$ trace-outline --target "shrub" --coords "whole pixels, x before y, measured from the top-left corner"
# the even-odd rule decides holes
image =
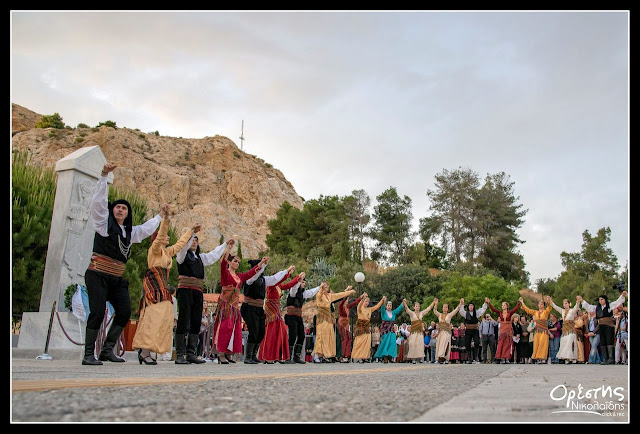
[[[139,132],[141,130],[137,128],[134,130]]]
[[[72,127],[68,125],[67,126],[66,124],[65,129],[72,130],[73,130],[73,127]]]
[[[139,134],[138,137],[144,139],[146,136],[143,134]]]
[[[236,158],[241,158],[241,154],[239,152],[234,150],[233,153]]]
[[[72,299],[77,289],[77,288],[76,284],[71,284],[65,289],[64,294],[64,306],[69,310],[67,311],[72,311]]]
[[[85,137],[87,134],[88,133],[82,132],[78,135],[81,137]]]
[[[100,130],[99,127],[95,127],[90,130],[93,132],[98,132]]]
[[[59,136],[59,135],[55,130],[51,130],[53,131],[50,131],[48,136],[52,138],[58,138]]]
[[[104,122],[100,122],[97,126],[97,127],[104,126],[102,125],[116,129],[116,123],[112,121],[108,120]]]
[[[52,115],[45,115],[41,117],[41,118],[35,125],[36,128],[49,128],[64,129],[65,127],[64,122],[63,124],[63,119],[57,112]]]
[[[265,166],[269,168],[273,168],[273,166],[269,163],[265,163]]]
[[[154,135],[159,136],[160,135],[158,131],[156,131],[152,134],[156,134]]]
[[[77,126],[77,128],[89,128],[89,126],[88,125],[83,123],[79,123]]]
[[[78,137],[74,140],[78,143],[80,143],[84,141],[84,138],[80,137]]]

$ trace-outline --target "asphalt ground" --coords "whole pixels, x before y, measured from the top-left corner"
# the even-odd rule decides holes
[[[172,362],[160,362],[154,366],[140,365],[129,352],[126,363],[106,363],[102,366],[83,366],[76,354],[55,356],[53,361],[38,360],[25,352],[12,356],[11,422],[363,422],[417,422],[421,423],[490,421],[583,422],[628,422],[628,366],[571,365],[415,364],[358,364],[350,363],[290,365],[246,365],[242,363],[223,365],[209,363],[198,365],[176,365]],[[580,384],[591,387],[607,385],[624,387],[625,410],[604,416],[584,413],[551,413],[566,410],[564,401],[554,401],[549,396],[551,389],[561,383],[570,389]]]

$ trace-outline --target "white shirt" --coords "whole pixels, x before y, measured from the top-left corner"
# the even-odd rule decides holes
[[[319,290],[320,290],[321,286],[312,289],[306,290],[304,290],[303,294],[303,298],[307,299],[312,297],[316,295]],[[299,288],[301,284],[299,281],[294,287],[290,289],[289,294],[291,297],[295,297]]]
[[[482,317],[484,314],[487,308],[488,307],[486,301],[482,306],[481,308],[476,310],[476,316],[478,317]],[[467,313],[464,308],[464,307],[461,306],[459,312],[460,315],[466,319]]]
[[[204,266],[208,266],[213,264],[219,260],[222,256],[226,248],[227,244],[223,243],[211,251],[207,253],[201,253],[200,258],[202,261]],[[194,240],[196,235],[194,234],[183,248],[177,253],[176,258],[179,265],[183,263],[190,248]]]
[[[610,303],[609,306],[609,311],[613,311],[618,307],[623,304],[625,300],[625,296],[621,295],[616,301]],[[595,312],[596,310],[596,306],[598,305],[592,305],[588,304],[584,299],[582,302],[582,307],[589,312]]]
[[[108,190],[107,177],[100,176],[98,184],[93,196],[90,210],[92,215],[94,228],[97,233],[104,237],[108,237],[108,219],[109,215],[108,200]],[[131,238],[131,243],[139,243],[152,234],[156,230],[162,219],[159,214],[154,217],[143,224],[132,227]],[[126,237],[125,226],[119,225],[122,231],[123,238]],[[129,209],[129,214],[133,211]]]
[[[283,270],[271,276],[264,276],[265,284],[267,287],[276,285],[279,282],[286,276],[288,270]],[[257,271],[255,275],[246,281],[246,284],[249,285],[253,284],[257,279],[264,271],[266,268],[266,264],[263,264],[259,270]]]

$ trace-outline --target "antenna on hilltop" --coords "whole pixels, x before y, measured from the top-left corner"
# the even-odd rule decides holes
[[[244,122],[242,119],[242,127],[241,136],[239,137],[241,141],[241,150],[243,150],[243,141],[244,143],[243,130]]]

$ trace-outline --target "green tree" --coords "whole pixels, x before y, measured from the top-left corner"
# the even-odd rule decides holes
[[[376,241],[376,250],[387,260],[393,264],[400,264],[406,261],[405,254],[407,249],[411,244],[414,235],[411,230],[412,213],[411,208],[411,199],[406,195],[402,198],[399,196],[395,187],[391,187],[376,197],[378,204],[374,208],[373,221],[374,219],[373,227],[370,233],[371,238]]]
[[[98,127],[105,126],[110,127],[116,129],[116,122],[109,120],[108,120],[104,122],[100,122],[97,126]]]
[[[54,115],[46,115],[42,116],[40,120],[35,124],[35,128],[49,128],[64,129],[65,127],[62,117],[57,113],[52,114]]]
[[[365,239],[367,232],[367,227],[370,221],[371,217],[369,213],[370,199],[367,193],[362,189],[352,191],[351,195],[344,198],[344,202],[346,213],[350,220],[348,226],[350,239],[355,260],[361,262],[366,258]]]

